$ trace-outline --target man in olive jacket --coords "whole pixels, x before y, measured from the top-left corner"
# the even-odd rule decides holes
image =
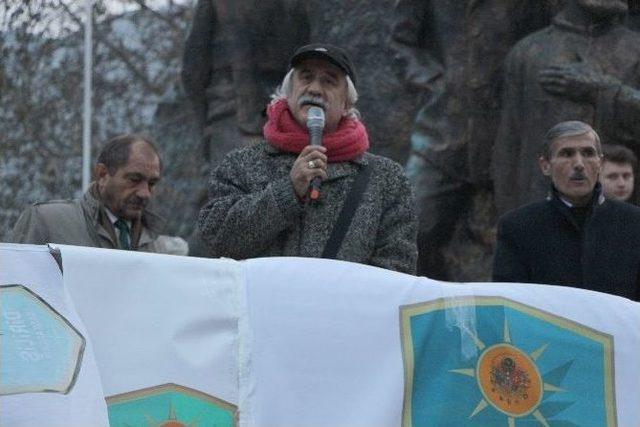
[[[367,133],[354,108],[357,99],[355,70],[347,52],[337,47],[325,43],[301,47],[290,60],[291,68],[267,110],[268,120],[264,130],[265,142],[231,152],[213,172],[209,190],[209,201],[200,211],[199,226],[202,237],[210,246],[211,255],[240,259],[269,256],[289,256],[316,257],[327,256],[325,251],[346,200],[352,198],[354,182],[362,182],[361,173],[369,174],[353,215],[344,224],[345,232],[332,258],[373,265],[402,272],[415,273],[417,254],[416,241],[417,225],[410,187],[400,165],[390,160],[367,152],[369,145]],[[313,106],[321,108],[326,118],[321,146],[309,146],[309,133],[306,127],[308,110]],[[322,180],[319,199],[308,189],[315,177]]]
[[[161,164],[159,154],[150,140],[140,135],[121,135],[111,140],[100,153],[95,170],[95,181],[81,199],[53,201],[35,204],[22,213],[13,230],[11,238],[12,242],[37,244],[54,243],[104,248],[127,249],[149,252],[165,252],[164,244],[158,240],[158,232],[163,222],[161,218],[146,208],[153,194],[155,185],[160,180]]]
[[[602,153],[599,137],[591,127],[583,122],[570,121],[561,123],[548,130],[544,151],[538,162],[543,173],[552,180],[552,190],[546,200],[529,204],[508,213],[501,218],[498,227],[498,240],[494,262],[493,280],[501,282],[518,282],[563,285],[609,293],[640,301],[640,209],[630,204],[613,200],[605,200],[598,182]]]

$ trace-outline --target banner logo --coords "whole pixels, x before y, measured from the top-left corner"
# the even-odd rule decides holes
[[[55,392],[65,394],[69,393],[75,384],[80,368],[86,340],[73,326],[69,321],[54,309],[42,298],[25,286],[21,285],[2,285],[0,289],[0,395],[7,395],[31,392]]]
[[[195,427],[202,426],[233,427],[237,426],[237,407],[230,403],[193,389],[174,384],[166,384],[107,397],[109,422],[112,427],[142,426],[147,427]]]
[[[556,315],[500,297],[464,297],[443,299],[400,307],[400,314],[405,380],[403,427],[434,426],[545,426],[617,426],[616,417],[613,368],[613,337]]]
[[[482,353],[477,364],[478,385],[486,401],[498,410],[514,418],[529,414],[540,404],[543,393],[543,382],[534,361],[525,353],[519,349],[508,344],[498,344],[487,349]]]

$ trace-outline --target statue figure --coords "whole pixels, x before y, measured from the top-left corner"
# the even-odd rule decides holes
[[[405,168],[414,186],[420,223],[418,273],[434,278],[447,279],[442,252],[463,212],[470,206],[472,197],[480,191],[491,191],[489,168],[492,147],[499,118],[503,60],[510,48],[523,36],[546,25],[550,21],[552,2],[536,0],[457,0],[400,0],[395,8],[396,19],[393,31],[393,42],[397,50],[397,59],[403,67],[406,81],[414,87],[428,92],[428,99],[416,117],[411,140],[411,154]]]
[[[637,89],[640,85],[640,35],[624,25],[627,0],[569,0],[567,6],[557,14],[550,26],[523,39],[511,51],[506,62],[505,85],[502,117],[494,149],[492,167],[496,204],[499,214],[518,206],[544,197],[548,190],[548,184],[538,172],[537,162],[546,130],[558,122],[569,120],[580,120],[593,126],[601,136],[604,143],[625,145],[638,152],[640,97]]]
[[[366,125],[371,145],[371,152],[388,157],[402,164],[406,162],[409,152],[408,142],[415,114],[422,102],[424,94],[409,87],[398,77],[397,65],[393,60],[395,52],[388,40],[394,22],[393,9],[397,0],[305,0],[312,42],[332,43],[342,47],[349,52],[356,67],[361,71],[358,76],[359,108],[362,120]]]
[[[636,31],[640,31],[640,0],[628,0],[628,5],[629,11],[627,19],[627,25],[632,29]]]
[[[298,46],[308,42],[308,26],[301,2],[281,0],[198,0],[184,51],[182,76],[184,87],[194,107],[203,138],[204,156],[215,161],[231,149],[244,145],[253,138],[261,138],[265,118],[263,113],[269,101],[269,97],[285,72],[288,57]]]

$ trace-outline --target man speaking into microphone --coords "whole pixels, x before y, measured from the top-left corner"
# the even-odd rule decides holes
[[[200,234],[209,247],[211,256],[239,259],[273,256],[325,257],[373,265],[388,269],[415,274],[417,254],[416,243],[417,224],[410,187],[401,166],[392,160],[369,153],[369,142],[367,132],[355,107],[358,96],[356,74],[352,61],[344,49],[328,44],[313,44],[299,48],[290,60],[290,68],[267,108],[268,120],[263,130],[264,142],[230,152],[214,170],[211,177],[208,201],[200,212],[198,222]]]

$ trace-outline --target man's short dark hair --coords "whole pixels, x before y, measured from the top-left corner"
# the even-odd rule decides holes
[[[586,123],[579,121],[566,121],[557,124],[547,131],[540,155],[546,159],[550,159],[551,155],[551,147],[554,141],[560,138],[584,135],[591,132],[594,136],[596,144],[596,150],[598,154],[602,154],[602,148],[599,135],[597,133],[591,126]]]
[[[605,144],[603,147],[604,160],[614,163],[625,165],[630,165],[634,171],[636,170],[638,165],[638,161],[636,156],[630,149],[626,147],[621,145],[609,144]]]
[[[110,175],[114,175],[118,169],[124,166],[128,161],[130,154],[132,144],[139,141],[145,142],[155,153],[157,155],[160,162],[160,170],[162,170],[162,161],[159,152],[149,137],[141,134],[122,134],[111,139],[102,149],[98,156],[97,163],[105,165]]]

